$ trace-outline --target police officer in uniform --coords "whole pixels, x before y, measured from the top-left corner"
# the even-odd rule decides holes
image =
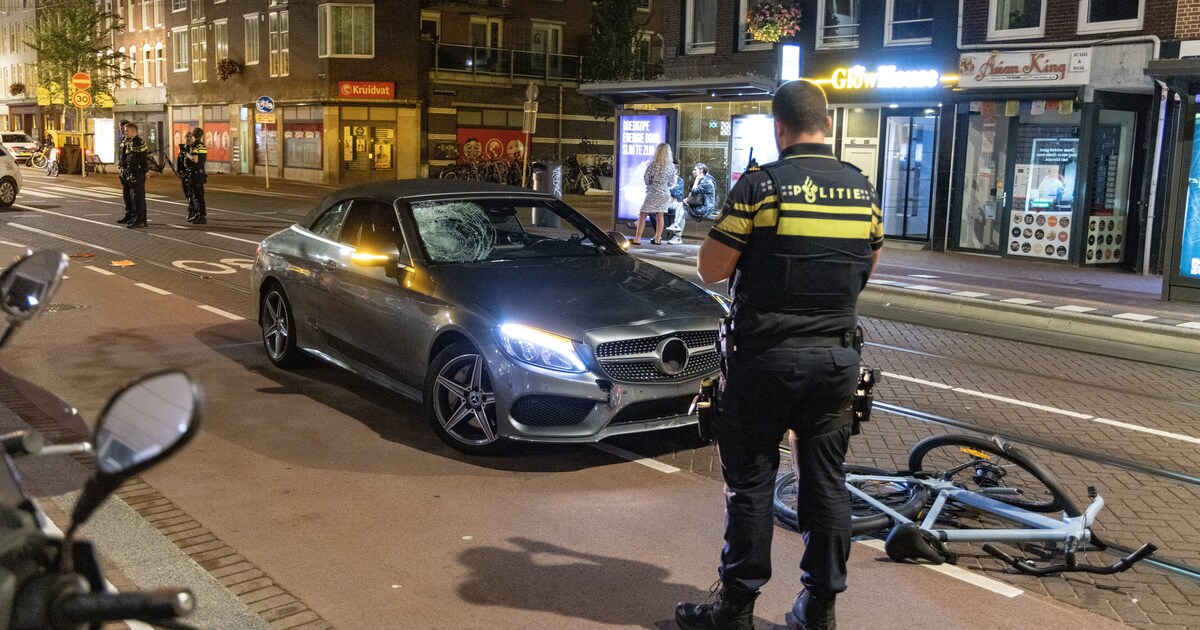
[[[126,134],[126,128],[131,122],[127,120],[121,120],[120,125],[121,138],[117,148],[117,162],[120,173],[119,180],[122,186],[123,197],[125,212],[122,218],[115,221],[120,224],[128,224],[134,215],[131,191],[126,172],[124,168],[126,151],[127,152],[130,140]]]
[[[726,531],[719,571],[722,585],[715,602],[677,605],[676,620],[683,629],[752,630],[753,606],[759,590],[771,577],[772,502],[782,436],[789,433],[798,483],[798,512],[806,545],[801,564],[803,589],[793,605],[790,627],[797,630],[835,629],[834,596],[846,589],[846,566],[850,549],[850,500],[841,471],[853,424],[848,407],[859,379],[859,342],[855,333],[857,299],[878,259],[883,240],[882,217],[874,190],[860,170],[836,160],[824,139],[830,124],[823,90],[809,81],[792,81],[780,87],[772,101],[779,160],[745,172],[730,192],[721,215],[698,253],[698,274],[708,284],[730,278],[731,313],[723,325],[722,354],[724,360],[714,427],[726,488]]]
[[[203,130],[198,127],[192,130],[191,135],[192,141],[190,145],[181,145],[181,149],[186,148],[186,175],[184,181],[187,196],[189,200],[189,208],[188,222],[195,224],[207,224],[204,186],[206,182],[205,166],[207,157],[207,148],[203,141]]]
[[[148,158],[148,147],[138,134],[139,130],[136,124],[130,123],[125,126],[126,147],[123,153],[119,167],[129,189],[129,193],[132,206],[132,216],[126,224],[127,228],[143,228],[147,226],[145,180],[149,169]]]

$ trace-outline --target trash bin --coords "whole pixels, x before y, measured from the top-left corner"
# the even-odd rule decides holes
[[[561,200],[562,194],[562,168],[560,163],[554,162],[535,162],[531,165],[533,189],[539,192],[548,192]],[[557,227],[561,224],[559,217],[551,212],[534,208],[532,218],[534,225],[541,227]]]
[[[67,144],[60,147],[58,151],[59,171],[62,174],[81,174],[82,158],[82,152],[79,145]]]

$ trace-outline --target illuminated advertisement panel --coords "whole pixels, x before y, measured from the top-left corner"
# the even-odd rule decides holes
[[[669,118],[665,115],[628,115],[619,117],[619,132],[617,140],[618,167],[617,198],[617,220],[636,219],[645,198],[646,190],[644,175],[647,168],[652,161],[658,144],[668,141]]]
[[[1200,114],[1197,114],[1191,164],[1189,170],[1187,200],[1183,220],[1181,240],[1179,273],[1181,277],[1200,281]]]
[[[754,114],[732,116],[730,144],[730,189],[750,165],[751,161],[760,166],[779,159],[774,134],[773,116]]]

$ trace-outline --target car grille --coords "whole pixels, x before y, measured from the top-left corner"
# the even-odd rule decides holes
[[[635,402],[622,409],[608,425],[626,424],[683,415],[687,414],[694,397],[689,395],[661,399]]]
[[[686,331],[656,336],[601,343],[596,347],[596,356],[604,372],[614,380],[628,382],[664,382],[685,380],[717,371],[719,364],[719,357],[716,351],[717,331]],[[683,371],[674,375],[665,374],[656,366],[654,353],[660,341],[671,337],[680,338],[688,347],[690,355]]]
[[[518,399],[513,405],[510,413],[516,422],[529,426],[538,426],[557,427],[579,425],[593,409],[595,403],[589,400],[557,396],[531,395]]]

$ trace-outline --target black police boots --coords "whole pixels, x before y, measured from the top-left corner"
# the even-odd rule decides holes
[[[789,630],[836,630],[835,603],[836,595],[817,595],[806,589],[797,596],[793,605],[789,625]]]
[[[675,620],[682,630],[754,630],[753,605],[759,593],[724,585],[718,593],[715,602],[701,604],[681,603],[676,606]]]

